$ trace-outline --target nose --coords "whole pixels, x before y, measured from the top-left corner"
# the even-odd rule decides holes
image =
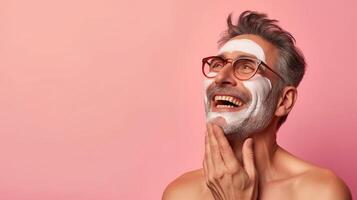
[[[223,67],[216,76],[214,82],[218,85],[225,85],[236,86],[237,84],[236,79],[233,73],[233,68],[231,63],[227,63],[226,66]]]

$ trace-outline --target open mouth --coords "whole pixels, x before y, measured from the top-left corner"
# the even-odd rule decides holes
[[[211,101],[211,110],[214,112],[233,112],[241,110],[244,107],[245,103],[240,98],[228,95],[214,95]]]

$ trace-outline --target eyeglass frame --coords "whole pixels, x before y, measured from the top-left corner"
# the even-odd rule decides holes
[[[242,80],[242,81],[251,79],[258,71],[259,70],[261,65],[262,65],[268,69],[276,75],[284,82],[285,82],[285,79],[280,75],[276,72],[264,62],[261,60],[257,58],[246,56],[242,56],[235,59],[227,59],[221,56],[210,56],[202,59],[202,72],[206,78],[214,78],[218,75],[216,75],[213,77],[208,77],[204,71],[204,67],[207,62],[207,60],[214,58],[218,58],[224,61],[224,66],[223,64],[222,68],[228,64],[228,63],[232,63],[233,68],[236,61],[244,59],[248,59],[257,61],[257,68],[255,71],[249,78],[245,79],[238,78],[234,72],[233,74],[237,79]]]

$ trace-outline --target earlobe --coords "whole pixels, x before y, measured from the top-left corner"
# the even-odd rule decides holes
[[[281,117],[288,114],[290,112],[294,105],[296,101],[297,97],[297,90],[296,88],[292,86],[287,86],[289,87],[285,87],[282,92],[278,102],[277,107],[275,114],[276,116]]]

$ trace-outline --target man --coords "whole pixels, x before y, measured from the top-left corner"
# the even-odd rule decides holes
[[[205,157],[203,161],[203,168],[183,174],[167,186],[163,195],[163,200],[208,200],[212,199],[229,200],[254,200],[258,199],[277,200],[297,199],[306,200],[351,200],[351,195],[345,183],[329,170],[318,167],[299,159],[277,145],[276,140],[276,135],[279,128],[286,119],[297,98],[297,87],[302,79],[305,71],[305,61],[303,55],[295,45],[295,40],[292,35],[278,26],[276,20],[268,19],[265,14],[249,11],[245,11],[240,15],[237,26],[232,24],[231,16],[227,18],[228,30],[220,41],[221,47],[217,55],[204,58],[202,62],[202,70],[205,77],[205,100],[207,123],[207,128],[205,140]]]

